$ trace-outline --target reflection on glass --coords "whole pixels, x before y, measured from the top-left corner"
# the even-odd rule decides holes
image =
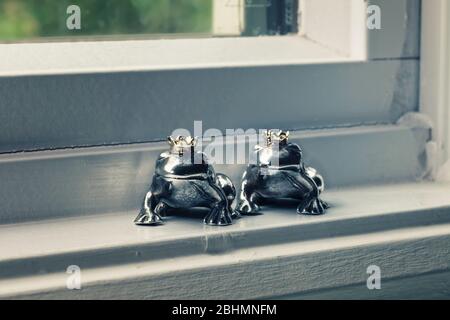
[[[133,36],[162,38],[170,36],[179,37],[220,36],[240,36],[279,35],[296,32],[298,0],[75,0],[0,0],[0,42],[39,40],[77,38],[113,36]],[[79,8],[79,12],[70,9],[70,5],[75,5]]]

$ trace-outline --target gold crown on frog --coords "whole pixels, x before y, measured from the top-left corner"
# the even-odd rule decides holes
[[[276,142],[280,143],[283,142],[287,142],[289,135],[289,131],[277,130],[266,130],[265,133],[266,142],[267,146],[269,146]]]
[[[171,147],[180,148],[191,148],[196,146],[198,139],[197,137],[185,136],[178,136],[174,138],[172,136],[168,136],[167,141],[168,139],[168,142]]]

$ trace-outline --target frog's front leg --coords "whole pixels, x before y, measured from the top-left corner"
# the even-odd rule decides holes
[[[155,196],[154,196],[150,190],[146,195],[143,202],[140,212],[134,221],[135,225],[155,225],[162,224],[163,222],[161,214],[167,207],[164,202],[160,201],[158,202]]]
[[[210,211],[206,217],[204,219],[204,223],[208,225],[217,226],[224,226],[231,225],[233,220],[231,213],[232,213],[229,208],[227,202],[220,201],[218,202],[213,204]]]
[[[204,223],[208,225],[219,226],[224,226],[232,224],[233,219],[232,215],[233,211],[230,206],[226,195],[224,191],[218,186],[214,183],[211,183],[208,197],[212,198],[210,202],[211,204],[211,209],[207,216],[204,219]]]

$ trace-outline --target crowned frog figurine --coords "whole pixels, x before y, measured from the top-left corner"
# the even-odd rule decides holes
[[[265,134],[265,146],[256,146],[255,151],[256,164],[249,164],[242,178],[241,191],[237,208],[240,213],[249,215],[258,213],[261,201],[269,199],[289,199],[298,201],[297,213],[309,215],[319,215],[324,213],[329,206],[326,202],[322,201],[319,197],[324,188],[324,182],[322,176],[319,175],[316,170],[310,167],[305,167],[300,146],[296,144],[288,142],[289,132],[267,130]]]
[[[236,190],[230,179],[225,175],[215,173],[213,167],[209,164],[206,156],[203,152],[195,150],[197,138],[179,136],[174,139],[168,136],[170,150],[161,154],[156,162],[154,174],[150,189],[146,195],[140,212],[134,222],[138,225],[154,225],[163,223],[162,217],[168,209],[210,208],[209,212],[204,219],[204,224],[216,226],[223,226],[232,224],[232,220],[240,216],[238,212],[233,210],[231,206],[236,196]]]

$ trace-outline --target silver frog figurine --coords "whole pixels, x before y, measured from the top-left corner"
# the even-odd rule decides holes
[[[272,199],[290,199],[298,201],[297,213],[309,215],[319,215],[324,213],[329,206],[326,202],[322,201],[319,196],[324,189],[324,181],[314,168],[309,167],[305,167],[300,146],[292,143],[288,143],[289,132],[267,130],[265,134],[266,142],[265,146],[256,146],[255,154],[256,158],[256,164],[249,164],[243,175],[240,194],[237,209],[240,213],[249,215],[258,213],[260,209],[260,205],[263,200]]]
[[[209,212],[204,219],[204,224],[216,226],[223,226],[232,224],[233,219],[241,215],[231,207],[236,195],[236,190],[230,179],[225,175],[215,173],[213,167],[209,164],[205,154],[195,150],[197,138],[179,136],[174,139],[168,136],[170,150],[161,154],[156,162],[155,171],[150,189],[146,195],[140,212],[134,222],[138,225],[154,225],[163,223],[162,217],[167,209],[210,208]]]

